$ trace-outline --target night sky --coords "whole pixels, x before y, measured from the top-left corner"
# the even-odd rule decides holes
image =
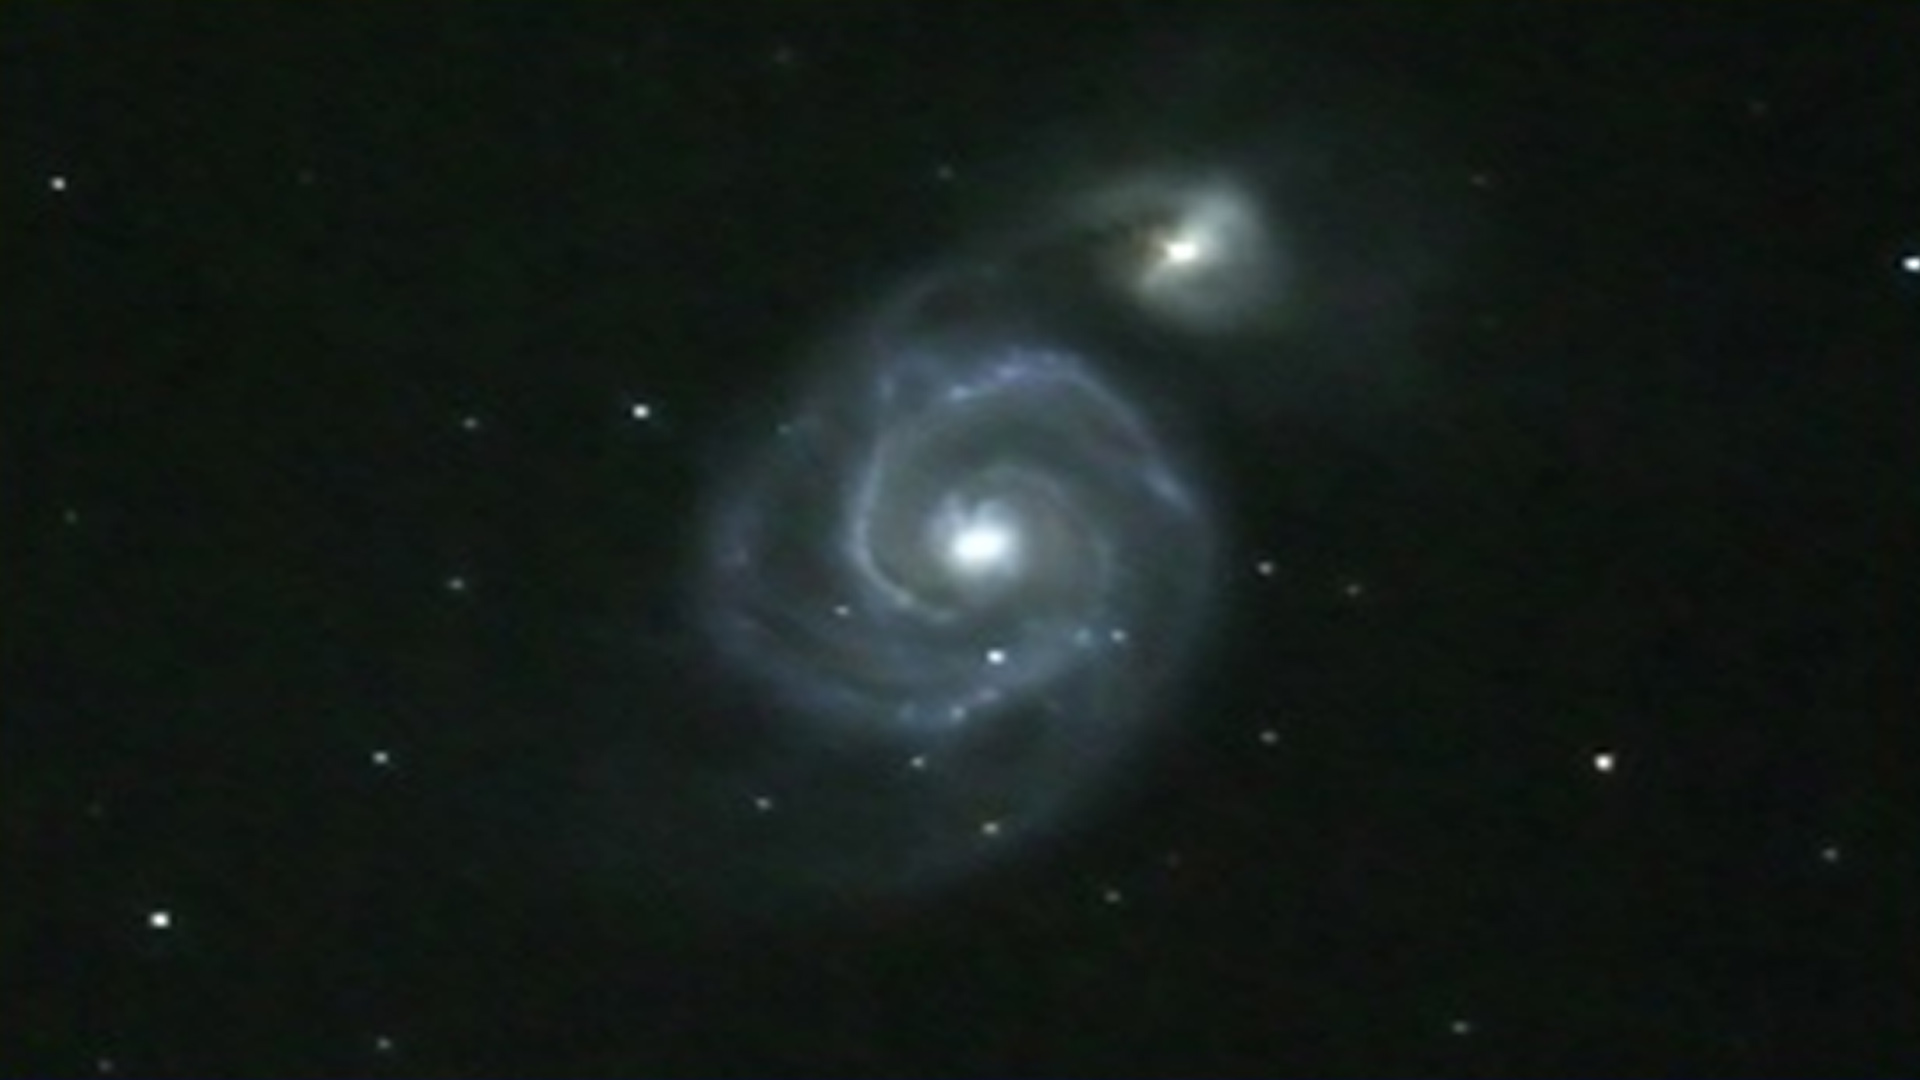
[[[4,327],[4,723],[0,725],[0,1066],[7,1075],[1911,1075],[1920,1065],[1920,810],[1914,787],[1920,368],[1920,8],[1909,4],[538,4],[5,5],[0,16],[0,325]]]

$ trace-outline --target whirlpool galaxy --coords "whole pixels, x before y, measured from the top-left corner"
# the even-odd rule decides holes
[[[650,712],[600,773],[596,861],[655,900],[671,891],[692,895],[696,911],[743,910],[757,917],[921,893],[1052,848],[1141,772],[1202,680],[1203,644],[1217,620],[1232,543],[1192,405],[1221,393],[1223,365],[1296,361],[1298,329],[1314,325],[1298,294],[1304,253],[1274,218],[1259,169],[1144,167],[1111,169],[895,280],[817,337],[794,341],[791,387],[775,402],[748,395],[751,426],[731,432],[710,473],[683,598],[698,641],[683,661],[688,689],[678,707]]]

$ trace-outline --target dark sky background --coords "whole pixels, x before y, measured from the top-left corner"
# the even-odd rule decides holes
[[[1857,5],[567,4],[12,5],[0,10],[0,317],[5,336],[4,723],[0,727],[0,1066],[8,1075],[1909,1075],[1920,1066],[1920,844],[1913,779],[1920,306],[1920,7]],[[695,799],[651,731],[734,708],[688,609],[705,511],[832,333],[928,267],[968,257],[1128,155],[1258,161],[1291,177],[1267,210],[1302,252],[1299,286],[1318,298],[1296,334],[1194,356],[1158,347],[1123,360],[1210,475],[1227,567],[1194,659],[1119,782],[1041,841],[924,889],[799,900],[736,866],[748,841]]]

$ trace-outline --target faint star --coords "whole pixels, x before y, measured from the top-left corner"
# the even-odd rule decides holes
[[[1828,864],[1838,864],[1841,860],[1842,852],[1839,846],[1830,844],[1822,848],[1819,854],[1822,861]]]
[[[69,182],[66,176],[56,174],[48,178],[48,186],[51,191],[56,192],[64,192],[68,190]]]
[[[774,808],[775,804],[774,799],[770,796],[764,794],[755,796],[753,800],[753,805],[756,811],[763,813],[769,812]]]
[[[1262,577],[1272,577],[1277,571],[1277,564],[1271,559],[1262,558],[1256,561],[1254,568],[1256,573]]]
[[[455,575],[447,578],[444,583],[445,590],[454,594],[462,594],[468,591],[470,582],[463,576]]]
[[[150,928],[156,930],[169,930],[173,924],[173,915],[168,909],[154,909],[148,913],[147,923]]]
[[[928,767],[929,761],[928,756],[924,754],[916,754],[909,758],[908,763],[908,768],[918,771],[923,771]]]
[[[1272,728],[1268,728],[1261,731],[1258,736],[1259,741],[1263,746],[1272,747],[1279,745],[1280,737],[1278,731]]]
[[[985,656],[986,662],[991,665],[998,666],[1004,664],[1008,658],[1007,653],[1004,649],[998,648],[991,648],[986,651]]]
[[[982,822],[979,827],[980,834],[984,837],[991,838],[998,837],[1002,832],[1002,823],[996,819],[989,819]]]
[[[386,1035],[377,1035],[373,1041],[373,1046],[376,1052],[384,1054],[392,1052],[396,1046],[395,1040],[391,1037]]]
[[[1910,274],[1920,275],[1920,254],[1909,254],[1902,258],[1900,264],[1902,270]]]
[[[653,417],[653,406],[649,403],[641,401],[632,403],[629,408],[629,415],[633,420],[643,422],[649,420]]]
[[[1471,1020],[1463,1018],[1458,1018],[1451,1021],[1449,1025],[1449,1031],[1453,1036],[1464,1037],[1472,1034],[1475,1029]]]
[[[1124,896],[1119,888],[1112,886],[1107,886],[1102,889],[1101,898],[1104,903],[1110,906],[1117,906],[1124,902]]]
[[[62,515],[62,520],[64,524],[70,527],[75,526],[79,523],[79,512],[75,509],[70,507],[63,510]]]
[[[1614,771],[1617,765],[1617,758],[1614,753],[1607,751],[1602,751],[1594,754],[1591,760],[1592,766],[1597,772],[1610,773]]]
[[[96,1072],[104,1075],[116,1073],[118,1064],[110,1057],[97,1057],[94,1063]]]
[[[394,764],[394,758],[392,752],[383,748],[378,748],[371,751],[369,758],[372,765],[381,769],[390,769]]]
[[[1342,589],[1343,595],[1349,599],[1358,599],[1364,594],[1365,588],[1364,583],[1356,580],[1347,582]]]
[[[951,163],[942,162],[935,166],[933,174],[936,181],[943,184],[951,184],[957,177],[957,171]]]

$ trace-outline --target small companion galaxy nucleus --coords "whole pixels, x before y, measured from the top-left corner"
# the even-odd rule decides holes
[[[1093,238],[1096,274],[1150,317],[1183,332],[1213,336],[1243,334],[1269,329],[1284,312],[1287,266],[1272,226],[1260,202],[1244,182],[1225,175],[1187,177],[1145,172],[1106,182],[1072,197],[1066,227]]]

